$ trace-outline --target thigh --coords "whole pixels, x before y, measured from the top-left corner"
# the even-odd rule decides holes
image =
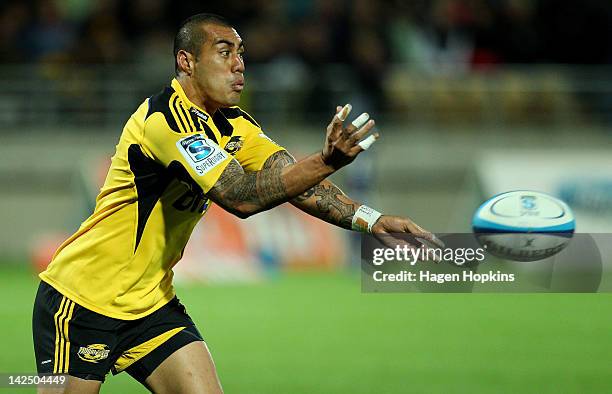
[[[211,355],[205,343],[201,341],[197,341],[189,344],[177,350],[162,362],[145,381],[147,387],[154,392],[158,394],[175,393],[186,394],[207,393],[223,393]]]
[[[137,337],[130,337],[130,343],[124,346],[125,350],[116,362],[113,368],[114,374],[124,371],[147,387],[147,379],[163,363],[178,351],[196,342],[202,347],[203,339],[192,320],[187,313],[184,307],[175,297],[165,306],[135,324],[129,329],[138,333]]]
[[[91,380],[87,380],[71,376],[68,375],[66,385],[60,388],[38,388],[37,394],[98,394],[102,383],[101,381]]]

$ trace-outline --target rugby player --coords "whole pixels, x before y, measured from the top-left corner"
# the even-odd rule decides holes
[[[435,237],[406,218],[383,215],[351,199],[326,178],[355,159],[368,145],[362,143],[375,124],[364,114],[352,123],[344,126],[351,106],[338,107],[329,126],[322,150],[299,161],[266,136],[256,121],[237,106],[244,86],[244,44],[236,31],[222,16],[199,14],[188,19],[181,25],[174,42],[176,76],[168,87],[144,101],[128,120],[123,130],[105,182],[97,198],[94,212],[69,239],[59,247],[47,269],[42,273],[33,313],[33,339],[38,372],[68,374],[68,385],[53,392],[78,393],[97,393],[107,374],[125,371],[154,393],[218,393],[222,391],[210,353],[199,331],[176,296],[172,283],[172,268],[179,260],[194,227],[213,202],[239,217],[244,218],[288,201],[303,211],[343,228],[379,234],[405,232],[436,243]]]

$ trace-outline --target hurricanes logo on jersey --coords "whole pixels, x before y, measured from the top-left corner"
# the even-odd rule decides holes
[[[233,155],[242,148],[244,142],[244,138],[241,136],[233,136],[228,142],[225,146],[225,151]]]
[[[84,347],[80,347],[78,353],[78,357],[82,360],[87,362],[96,363],[99,361],[107,358],[110,352],[110,350],[108,346],[104,344],[92,344]]]

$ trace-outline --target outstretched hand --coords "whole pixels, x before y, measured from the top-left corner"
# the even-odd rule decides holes
[[[338,169],[352,162],[358,154],[365,150],[379,137],[378,132],[363,140],[361,139],[371,131],[375,124],[374,120],[369,118],[368,113],[363,113],[345,128],[344,123],[348,116],[352,108],[349,103],[343,107],[337,106],[336,113],[327,127],[326,139],[322,154],[323,161],[335,169]]]
[[[381,243],[390,248],[406,245],[411,248],[415,248],[424,247],[428,249],[443,248],[445,247],[444,243],[440,240],[432,233],[424,229],[415,223],[410,219],[406,217],[383,215],[379,219],[372,227],[372,233]]]

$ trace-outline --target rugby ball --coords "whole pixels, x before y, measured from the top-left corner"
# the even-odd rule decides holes
[[[573,213],[566,203],[550,195],[536,191],[520,190],[503,193],[495,196],[484,202],[475,212],[472,222],[473,231],[478,241],[488,253],[508,260],[528,262],[540,260],[550,257],[564,249],[572,238],[575,228],[575,221]]]

